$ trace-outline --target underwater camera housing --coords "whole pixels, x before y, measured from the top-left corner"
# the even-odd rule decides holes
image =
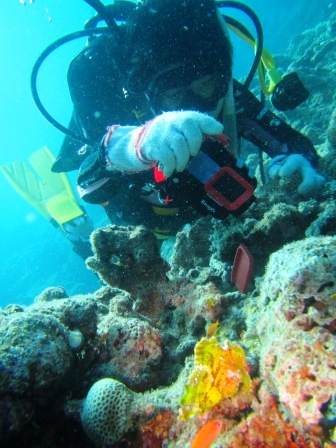
[[[255,200],[254,193],[257,183],[255,178],[250,177],[247,167],[242,163],[238,163],[237,159],[227,150],[225,145],[218,139],[209,137],[203,143],[198,155],[192,158],[184,172],[166,179],[166,191],[177,204],[186,204],[190,205],[202,215],[211,215],[218,219],[223,219],[230,214],[239,215],[248,209]]]
[[[272,104],[276,109],[281,111],[290,110],[294,109],[306,100],[309,95],[308,91],[303,84],[296,73],[292,72],[284,76],[280,82],[276,85],[272,93],[271,100]]]

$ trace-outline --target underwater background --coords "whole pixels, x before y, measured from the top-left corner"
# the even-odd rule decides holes
[[[42,51],[55,40],[66,34],[82,29],[84,22],[95,13],[83,0],[8,0],[2,4],[0,19],[1,47],[0,96],[1,136],[0,164],[27,159],[32,152],[47,144],[56,155],[64,136],[44,119],[34,104],[30,91],[30,74],[35,61]],[[18,195],[1,175],[0,180],[0,200],[1,208],[0,231],[1,264],[0,275],[0,306],[4,308],[8,303],[30,304],[43,289],[50,286],[63,286],[69,295],[94,291],[100,286],[95,275],[87,269],[81,258],[72,252],[70,243],[27,203]],[[334,0],[313,0],[308,3],[304,0],[247,0],[243,3],[253,8],[259,17],[264,29],[265,46],[274,56],[285,51],[292,37],[326,20],[336,8]],[[85,38],[66,45],[56,51],[43,65],[38,80],[38,86],[41,97],[49,112],[64,125],[68,123],[72,109],[66,81],[66,75],[69,62],[85,44]],[[235,76],[240,79],[247,73],[252,56],[250,48],[235,40]],[[97,227],[108,223],[103,210],[96,206],[84,205]],[[243,20],[250,27],[248,20],[234,11],[233,16]],[[71,172],[70,178],[74,182],[76,174]]]
[[[91,236],[93,255],[84,262],[72,251],[71,244],[13,190],[0,172],[1,229],[0,316],[0,448],[234,448],[331,448],[336,446],[336,10],[334,1],[284,1],[246,0],[262,21],[266,48],[271,52],[281,73],[297,72],[311,95],[298,108],[276,114],[311,139],[320,158],[318,169],[327,182],[314,196],[302,196],[297,190],[301,176],[263,181],[257,149],[248,141],[241,146],[248,166],[255,169],[258,185],[255,191],[256,200],[240,217],[228,216],[224,221],[205,216],[179,231],[173,245],[166,241],[159,252],[154,232],[142,226],[109,225],[102,207],[84,204],[96,227]],[[31,154],[47,144],[56,155],[64,137],[36,109],[29,89],[32,66],[43,50],[62,36],[83,28],[84,22],[95,14],[84,0],[7,0],[1,12],[2,79],[0,92],[1,136],[0,165],[16,161],[28,161]],[[69,62],[85,46],[85,38],[59,48],[43,64],[38,77],[38,91],[48,112],[66,126],[72,111],[66,80]],[[234,76],[243,82],[253,60],[252,49],[234,37]],[[224,13],[242,22],[254,33],[253,25],[242,13],[225,8]],[[257,79],[250,88],[257,97],[261,91]],[[75,186],[75,172],[69,174]],[[187,0],[175,0],[183,6]]]

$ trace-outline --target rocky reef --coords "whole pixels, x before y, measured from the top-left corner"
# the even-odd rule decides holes
[[[336,321],[335,281],[336,277],[336,237],[312,237],[286,246],[279,251],[271,255],[266,272],[257,294],[246,303],[247,319],[246,324],[248,329],[243,337],[247,344],[249,340],[252,347],[254,338],[258,337],[261,376],[265,378],[270,389],[278,398],[285,415],[297,426],[299,430],[315,439],[323,438],[324,434],[334,427],[335,419],[334,395],[336,382],[336,339],[335,335]]]
[[[280,63],[296,60],[293,64],[307,83],[312,96],[298,110],[286,114],[286,119],[315,140],[321,159],[319,170],[326,178],[326,186],[314,198],[305,198],[296,192],[299,179],[279,184],[273,181],[257,188],[257,201],[239,218],[231,217],[222,222],[205,216],[179,232],[175,240],[164,243],[160,250],[153,234],[142,226],[130,227],[111,225],[95,230],[91,237],[93,255],[86,264],[101,280],[102,286],[95,293],[69,297],[62,287],[51,287],[42,292],[30,306],[10,305],[0,311],[0,439],[2,447],[42,448],[46,447],[187,448],[197,435],[198,447],[216,427],[212,447],[243,448],[251,447],[330,448],[336,446],[336,176],[334,135],[336,98],[330,94],[335,60],[331,55],[335,46],[335,15],[329,21],[297,37]],[[239,243],[244,243],[253,255],[255,263],[254,277],[246,294],[240,293],[230,279],[234,256]],[[257,168],[259,158],[252,154],[247,162]]]
[[[336,303],[336,236],[317,236],[290,243],[271,255],[264,276],[257,281],[254,291],[246,295],[234,291],[233,285],[223,287],[220,275],[209,277],[206,267],[202,283],[189,279],[165,280],[136,295],[112,286],[104,286],[91,296],[66,297],[62,288],[49,289],[39,296],[34,304],[23,309],[15,306],[7,307],[1,314],[0,360],[1,366],[1,438],[5,446],[14,446],[23,437],[36,440],[36,446],[46,446],[44,439],[48,436],[54,446],[62,446],[57,428],[61,421],[65,431],[63,435],[71,446],[169,446],[184,447],[208,421],[221,420],[221,429],[214,446],[243,447],[273,446],[276,439],[279,447],[312,447],[333,446],[335,440],[336,415],[335,411],[336,357],[335,315]]]
[[[334,56],[336,43],[336,13],[332,12],[328,21],[319,23],[315,28],[309,29],[293,38],[286,52],[282,55],[276,55],[277,65],[286,72],[297,72],[310,94],[307,100],[295,110],[286,112],[284,117],[291,122],[293,126],[305,133],[316,144],[324,144],[328,133],[328,139],[327,143],[332,146],[335,122],[333,116],[336,100],[336,81],[335,77],[336,63]]]
[[[94,231],[91,238],[94,256],[87,259],[87,266],[98,274],[101,279],[107,283],[113,285],[126,289],[130,292],[139,292],[149,284],[162,279],[169,268],[160,256],[154,234],[143,226],[129,227],[111,225]]]

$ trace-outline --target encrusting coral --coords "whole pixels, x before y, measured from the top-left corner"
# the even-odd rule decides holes
[[[291,243],[271,256],[265,276],[260,289],[260,297],[254,297],[246,306],[256,316],[251,318],[258,322],[255,328],[260,342],[259,354],[261,374],[274,394],[278,396],[287,415],[301,431],[316,441],[329,437],[336,424],[335,411],[331,411],[336,382],[336,340],[335,336],[336,320],[335,282],[336,276],[336,237],[313,237],[297,242]],[[246,335],[245,345],[248,341],[248,335]]]
[[[187,420],[191,417],[211,409],[224,398],[232,397],[237,394],[239,390],[249,392],[251,387],[251,381],[246,369],[247,367],[243,349],[239,345],[227,342],[222,346],[215,337],[201,339],[195,348],[195,362],[186,385],[186,378],[182,375],[176,383],[167,388],[154,390],[143,394],[133,392],[120,382],[110,378],[105,378],[98,381],[92,386],[82,405],[81,416],[82,425],[86,433],[95,443],[110,444],[119,441],[125,433],[136,426],[140,419],[146,423],[159,413],[174,409],[176,417],[178,402],[175,397],[178,390],[182,390],[181,384],[184,384],[184,392],[180,402],[181,406],[179,416],[182,420]],[[147,408],[147,412],[143,411]]]
[[[136,293],[150,284],[165,278],[165,274],[168,269],[168,265],[160,256],[155,235],[148,229],[143,226],[131,227],[112,225],[108,225],[93,232],[91,236],[91,242],[94,256],[87,259],[86,263],[89,268],[96,272],[102,280],[111,286],[125,289],[131,293]]]
[[[336,109],[335,107],[331,116],[328,129],[327,130],[327,139],[332,149],[336,149]]]

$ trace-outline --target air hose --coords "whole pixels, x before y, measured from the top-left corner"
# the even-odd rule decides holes
[[[75,133],[57,121],[45,108],[40,99],[37,89],[37,77],[41,66],[46,59],[51,53],[64,44],[79,38],[90,36],[98,33],[101,34],[110,34],[110,29],[106,27],[101,28],[97,28],[89,30],[83,30],[71,33],[55,41],[43,51],[34,64],[31,76],[31,90],[34,101],[37,107],[41,113],[52,125],[65,134],[75,140],[81,143],[90,145],[95,147],[96,143],[82,136]]]
[[[96,143],[85,137],[74,132],[57,121],[46,109],[42,103],[37,90],[37,77],[41,66],[48,56],[59,47],[71,41],[84,37],[95,37],[96,34],[113,34],[117,39],[119,36],[119,28],[116,20],[126,20],[129,14],[136,6],[133,2],[127,1],[116,1],[111,5],[106,6],[99,0],[83,0],[97,12],[96,16],[88,21],[84,30],[71,33],[57,40],[45,49],[34,64],[31,77],[31,90],[34,101],[41,114],[55,127],[62,132],[73,139],[81,143],[96,147]],[[224,16],[225,19],[229,25],[231,24],[236,28],[240,29],[250,39],[256,42],[256,51],[254,60],[244,84],[245,88],[249,88],[260,62],[263,50],[263,33],[261,24],[257,16],[252,9],[242,3],[234,1],[216,1],[217,8],[228,7],[240,10],[249,16],[255,27],[257,35],[257,39],[253,38],[246,28],[234,19]],[[108,27],[95,27],[101,20],[105,21]]]
[[[257,45],[254,60],[244,84],[245,88],[249,88],[255,74],[258,68],[261,58],[263,50],[263,30],[260,21],[258,17],[251,8],[244,4],[240,2],[232,1],[215,1],[218,8],[224,7],[228,7],[240,10],[250,17],[255,27],[257,35],[257,40],[256,38]],[[225,20],[227,20],[230,24],[229,20],[234,20],[234,25],[237,26],[237,22],[233,19],[227,18],[225,15]],[[244,31],[247,31],[244,26]],[[252,36],[250,37],[254,40]]]

